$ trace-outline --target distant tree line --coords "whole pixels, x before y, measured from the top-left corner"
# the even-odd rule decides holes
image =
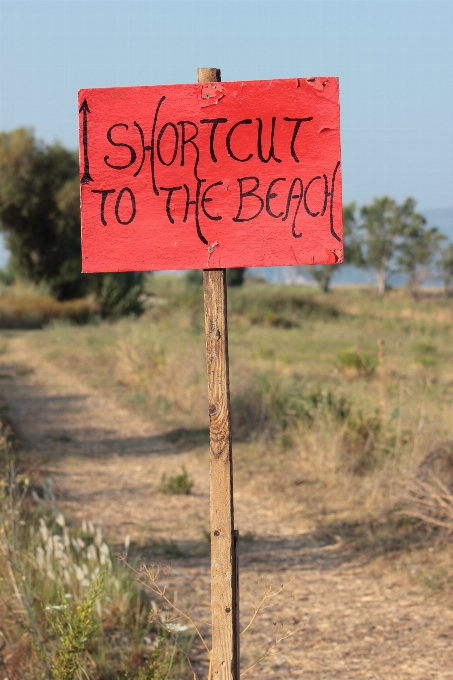
[[[435,227],[428,227],[425,217],[416,211],[416,201],[412,198],[407,198],[401,205],[389,197],[383,196],[360,208],[354,203],[344,206],[343,211],[344,257],[345,264],[354,265],[369,272],[379,294],[383,296],[388,286],[390,275],[398,272],[405,275],[408,287],[414,296],[418,295],[421,285],[430,279],[434,272],[443,281],[445,292],[450,293],[453,281],[453,244]],[[338,270],[338,265],[324,265],[311,268],[310,272],[323,291],[328,291],[333,277]]]
[[[114,318],[127,313],[140,313],[143,278],[141,273],[81,274],[80,237],[79,176],[77,153],[69,151],[57,143],[47,145],[37,141],[31,129],[20,128],[9,133],[0,133],[0,227],[11,255],[6,274],[10,279],[22,278],[38,284],[45,283],[56,299],[63,300],[92,295],[97,303],[101,316]],[[343,215],[345,263],[367,270],[372,276],[378,292],[383,295],[388,285],[390,275],[395,272],[405,273],[410,291],[416,296],[421,285],[431,277],[434,266],[448,293],[453,285],[453,245],[434,227],[427,227],[426,219],[417,211],[414,199],[408,198],[401,205],[385,195],[358,209],[354,202],[344,207]],[[338,270],[337,264],[310,267],[310,272],[323,291],[328,291],[333,277]],[[241,286],[244,280],[244,268],[227,270],[228,285]],[[187,274],[187,283],[202,283],[202,271],[194,271]]]

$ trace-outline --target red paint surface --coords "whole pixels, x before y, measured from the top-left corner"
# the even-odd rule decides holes
[[[138,271],[216,267],[242,267],[334,263],[343,260],[338,80],[332,77],[320,78],[80,90],[79,97],[81,201],[82,211],[82,259],[84,272],[119,271]],[[268,161],[273,118],[275,118],[274,155]],[[201,120],[228,119],[216,126],[211,152],[212,125]],[[296,122],[284,118],[312,118],[301,123],[292,148]],[[262,122],[262,160],[259,156],[259,118]],[[229,153],[227,138],[234,125],[244,119],[252,122],[238,125],[231,133]]]

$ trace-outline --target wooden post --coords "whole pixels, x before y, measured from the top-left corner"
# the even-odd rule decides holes
[[[239,606],[237,550],[238,534],[234,529],[232,449],[229,380],[226,269],[205,269],[203,273],[205,314],[207,370],[210,426],[210,508],[211,530],[211,584],[212,638],[211,679],[216,680],[239,680]],[[220,69],[198,69],[198,82],[220,82]]]

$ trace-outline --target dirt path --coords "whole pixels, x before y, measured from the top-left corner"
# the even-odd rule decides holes
[[[243,541],[241,552],[242,623],[246,622],[261,589],[257,582],[284,583],[293,575],[294,580],[272,609],[266,610],[247,639],[242,642],[242,666],[245,670],[272,642],[277,630],[274,621],[300,630],[263,664],[251,671],[247,678],[283,680],[291,678],[331,679],[336,678],[404,679],[453,678],[453,612],[436,596],[427,597],[427,591],[403,578],[398,564],[380,560],[367,564],[363,557],[342,546],[322,542],[311,533],[304,520],[288,517],[288,506],[279,506],[267,491],[239,478],[236,488],[236,518],[242,536],[253,535],[253,540]],[[208,528],[209,504],[209,471],[207,450],[178,451],[162,433],[134,413],[123,410],[107,396],[99,394],[47,361],[33,349],[33,333],[8,334],[8,349],[0,357],[0,394],[8,406],[8,416],[24,443],[48,455],[61,509],[72,517],[100,523],[118,545],[128,533],[144,555],[172,560],[171,585],[185,602],[192,606],[196,615],[209,620],[209,548],[204,533]],[[178,471],[183,463],[195,482],[193,495],[169,496],[158,492],[161,475]]]

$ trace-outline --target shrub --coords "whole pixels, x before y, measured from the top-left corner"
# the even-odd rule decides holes
[[[252,436],[273,437],[289,428],[301,424],[311,426],[322,418],[332,419],[341,422],[347,418],[350,410],[350,405],[344,396],[337,397],[330,391],[315,390],[309,391],[300,381],[293,379],[285,383],[270,374],[257,374],[251,377],[250,382],[234,393],[232,397],[232,420],[234,436],[240,439],[247,439]]]
[[[379,454],[378,442],[378,438],[381,431],[381,421],[376,415],[368,416],[364,416],[360,411],[355,414],[351,412],[348,417],[345,428],[342,434],[340,446],[342,457],[348,471],[355,475],[362,476],[373,471],[383,459]]]
[[[336,364],[338,368],[344,372],[359,376],[370,377],[374,372],[377,366],[378,362],[376,357],[353,350],[340,353],[336,359]]]
[[[231,314],[245,317],[251,324],[260,324],[277,328],[289,328],[298,327],[303,320],[309,318],[319,318],[326,319],[338,316],[338,311],[333,305],[319,302],[304,292],[275,286],[252,286],[239,290],[233,290],[229,296],[228,308]]]
[[[419,342],[414,345],[414,350],[415,358],[416,362],[425,367],[429,367],[434,366],[438,363],[436,355],[437,354],[437,350],[436,346],[430,343],[424,342]]]
[[[182,470],[179,474],[167,476],[165,472],[162,476],[159,489],[162,493],[186,495],[190,494],[194,483],[190,478],[184,466],[182,466]]]
[[[143,290],[143,274],[134,272],[123,272],[121,273],[95,274],[88,275],[91,277],[90,286],[95,298],[101,318],[106,319],[116,319],[122,316],[133,314],[141,314],[143,311],[141,297]]]

